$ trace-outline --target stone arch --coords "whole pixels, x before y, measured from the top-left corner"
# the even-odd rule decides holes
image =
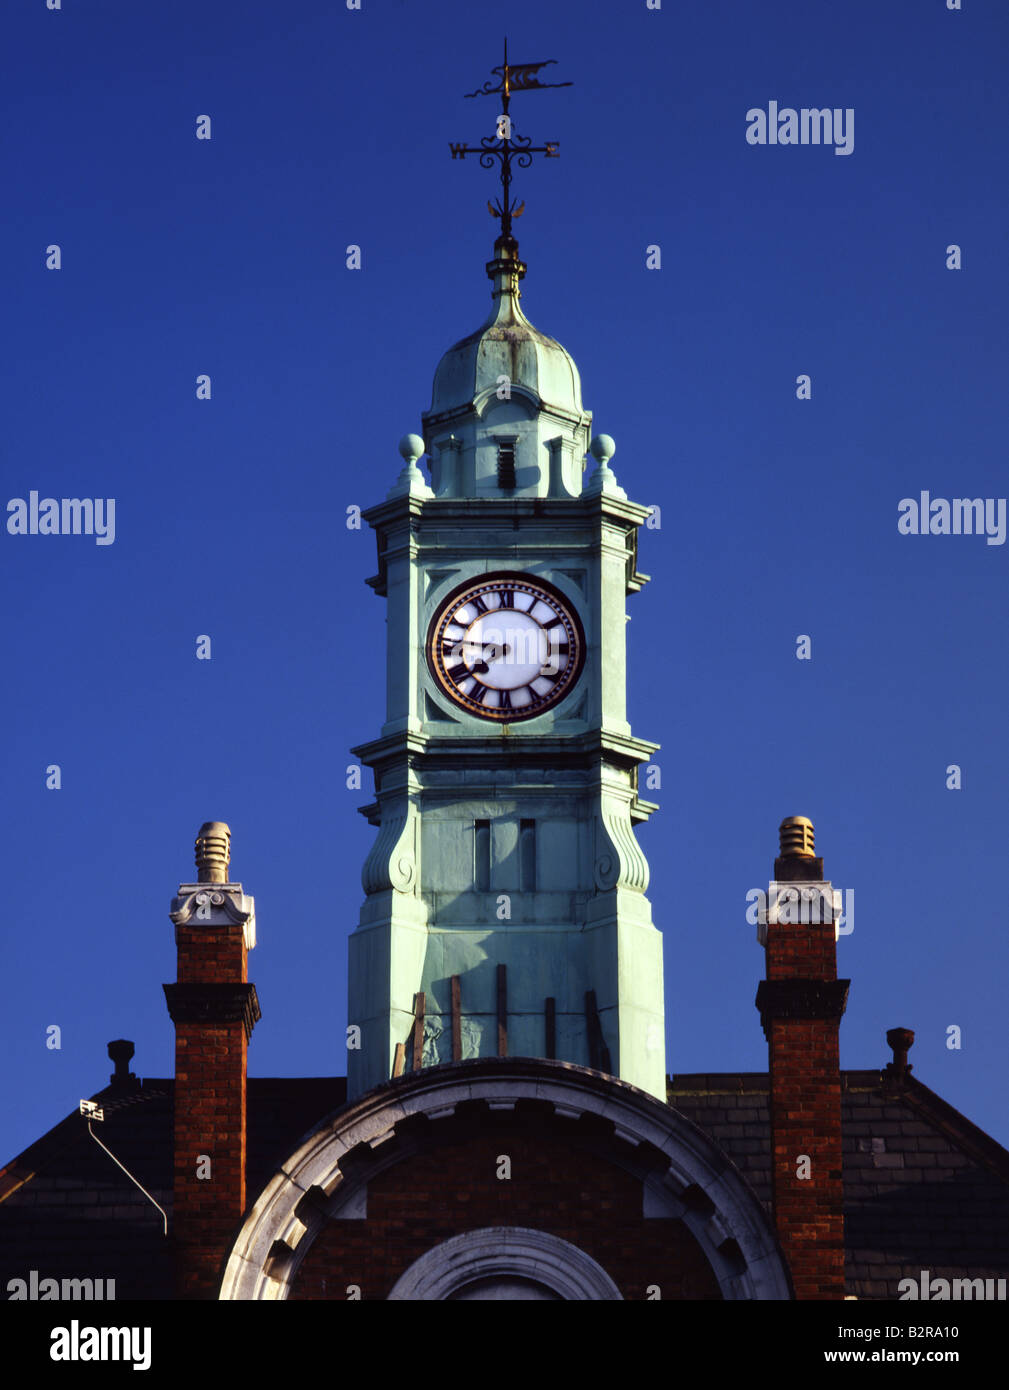
[[[792,1295],[787,1268],[769,1217],[741,1173],[712,1140],[678,1111],[617,1078],[569,1064],[528,1058],[499,1058],[428,1068],[376,1089],[322,1120],[267,1184],[249,1213],[226,1262],[219,1298],[245,1300],[287,1298],[301,1262],[328,1221],[365,1215],[368,1183],[376,1174],[403,1161],[413,1147],[430,1146],[439,1122],[474,1123],[478,1111],[534,1110],[540,1123],[560,1126],[574,1121],[609,1146],[610,1159],[641,1178],[645,1215],[677,1218],[690,1231],[708,1262],[725,1300],[790,1299]]]
[[[580,1248],[549,1233],[522,1227],[498,1227],[463,1233],[431,1248],[407,1269],[389,1293],[389,1300],[438,1301],[464,1296],[467,1289],[489,1281],[513,1282],[531,1287],[540,1286],[548,1292],[539,1297],[555,1297],[570,1301],[623,1299],[618,1288],[601,1266]]]

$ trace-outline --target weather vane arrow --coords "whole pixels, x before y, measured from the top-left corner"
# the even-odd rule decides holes
[[[499,79],[496,85],[489,81],[476,91],[464,95],[471,97],[482,95],[501,95],[503,110],[497,121],[496,135],[483,138],[479,147],[450,142],[451,158],[464,158],[468,154],[477,154],[481,167],[489,169],[499,162],[502,193],[501,199],[493,203],[488,199],[488,211],[501,221],[501,235],[507,237],[511,235],[512,219],[521,215],[525,206],[524,201],[517,205],[511,198],[512,162],[519,168],[529,168],[534,155],[541,154],[548,158],[559,158],[559,142],[546,142],[541,146],[532,146],[530,138],[519,135],[513,129],[509,112],[510,100],[513,92],[571,86],[572,82],[546,83],[539,81],[537,74],[545,67],[554,64],[555,60],[526,64],[509,64],[505,39],[503,64],[491,70]]]

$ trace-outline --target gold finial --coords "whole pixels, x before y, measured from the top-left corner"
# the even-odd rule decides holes
[[[227,883],[230,860],[230,841],[231,833],[227,824],[220,822],[207,822],[202,825],[195,842],[196,862],[199,883]]]
[[[815,857],[813,824],[807,817],[795,816],[784,819],[779,828],[780,858],[797,857]]]

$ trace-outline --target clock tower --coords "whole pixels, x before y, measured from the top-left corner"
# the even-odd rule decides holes
[[[666,1099],[662,949],[646,895],[648,868],[633,829],[657,808],[640,797],[638,771],[658,747],[633,736],[626,715],[626,599],[648,581],[637,569],[637,536],[649,508],[629,500],[609,464],[616,446],[606,434],[591,438],[577,367],[563,347],[530,324],[519,303],[525,267],[512,232],[506,170],[517,136],[498,121],[505,191],[501,229],[488,270],[493,302],[486,323],[445,352],[435,372],[431,407],[423,416],[423,437],[406,435],[399,447],[406,464],[386,500],[363,514],[378,536],[378,573],[368,582],[387,608],[387,705],[379,737],[353,750],[374,773],[375,800],[362,811],[379,832],[363,868],[365,900],[350,940],[348,1090],[352,1098],[399,1075],[440,1064],[498,1056],[550,1058],[600,1070]],[[517,84],[506,59],[502,90]],[[430,483],[417,465],[428,455]]]

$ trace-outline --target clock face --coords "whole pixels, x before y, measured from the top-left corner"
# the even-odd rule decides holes
[[[458,588],[441,604],[430,625],[427,647],[428,666],[442,691],[461,707],[481,717],[499,722],[510,722],[531,718],[554,706],[570,692],[581,670],[585,653],[584,634],[576,613],[563,597],[544,581],[516,574],[485,575]]]

